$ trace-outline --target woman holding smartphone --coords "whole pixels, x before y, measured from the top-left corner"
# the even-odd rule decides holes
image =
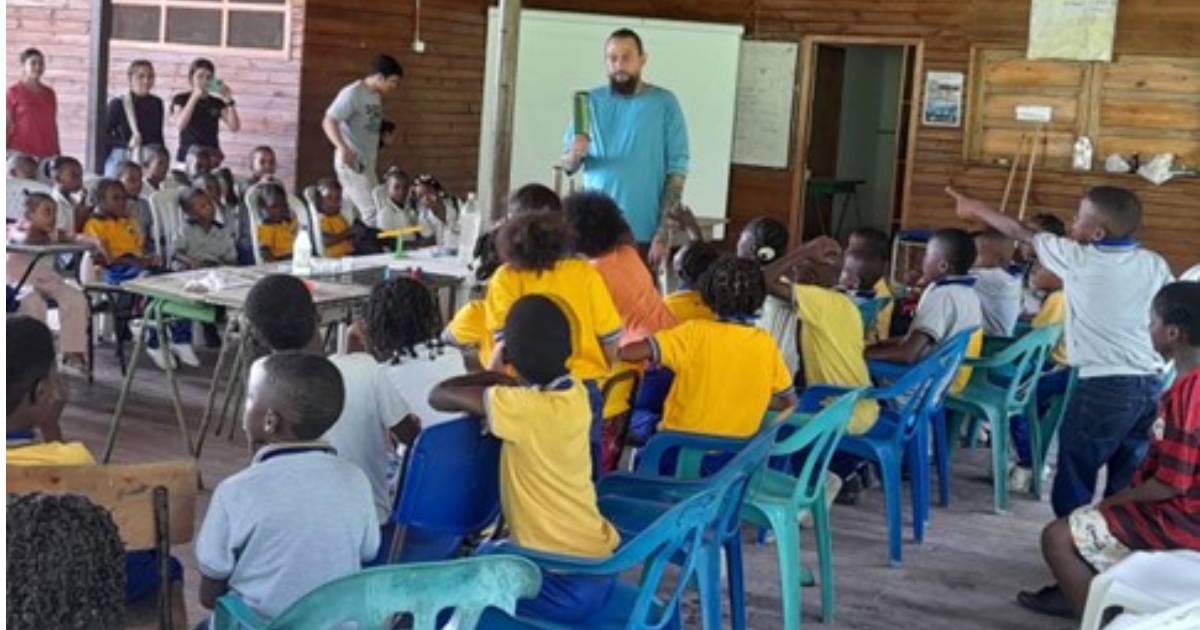
[[[240,121],[230,87],[215,77],[215,67],[209,59],[199,58],[192,62],[189,71],[190,91],[177,94],[172,98],[171,113],[173,120],[180,132],[180,141],[176,157],[177,161],[184,162],[189,148],[194,144],[219,150],[219,124],[223,120],[231,131],[236,132],[240,129]]]

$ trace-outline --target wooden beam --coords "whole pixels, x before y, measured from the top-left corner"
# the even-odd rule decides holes
[[[112,0],[91,0],[91,25],[89,45],[89,56],[91,63],[89,67],[87,100],[85,169],[95,173],[102,173],[107,148],[104,127],[106,121],[107,89],[110,44],[112,25]]]
[[[513,125],[520,24],[521,0],[499,0],[500,25],[497,64],[494,116],[491,163],[482,165],[486,169],[490,169],[491,197],[489,201],[490,218],[493,222],[505,213],[510,182],[513,140]]]

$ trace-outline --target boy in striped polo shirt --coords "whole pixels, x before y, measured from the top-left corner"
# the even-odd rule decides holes
[[[1160,401],[1160,414],[1165,423],[1161,438],[1154,440],[1131,485],[1094,506],[1082,507],[1048,525],[1042,535],[1042,551],[1068,605],[1078,617],[1084,609],[1091,580],[1098,572],[1105,571],[1135,550],[1200,549],[1200,282],[1179,282],[1166,286],[1154,297],[1150,330],[1155,350],[1175,363],[1179,376]]]

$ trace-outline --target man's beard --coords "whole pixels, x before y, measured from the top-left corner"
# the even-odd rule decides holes
[[[626,79],[622,80],[617,79],[615,75],[610,75],[610,89],[615,93],[626,96],[634,94],[638,86],[640,79],[640,75],[628,75]]]

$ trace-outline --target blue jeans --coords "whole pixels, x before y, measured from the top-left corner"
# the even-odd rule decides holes
[[[1099,470],[1107,465],[1107,483],[1104,495],[1108,496],[1127,487],[1148,448],[1150,429],[1157,415],[1157,401],[1160,388],[1159,378],[1155,376],[1115,376],[1079,379],[1059,434],[1058,468],[1052,491],[1052,506],[1057,517],[1065,517],[1076,509],[1091,504]]]
[[[616,575],[598,575],[570,574],[542,571],[542,586],[535,598],[518,600],[517,616],[530,617],[562,624],[576,625],[589,619],[603,608],[610,598],[617,581]],[[474,555],[505,554],[504,545],[494,542],[485,542],[477,548]]]
[[[158,554],[156,550],[139,550],[126,552],[125,557],[126,574],[125,591],[125,602],[130,603],[135,603],[156,592],[160,582],[160,577],[158,563]],[[173,555],[169,560],[169,576],[171,581],[181,581],[183,577],[182,565]]]
[[[1038,381],[1036,391],[1036,398],[1039,415],[1044,415],[1048,409],[1050,400],[1065,393],[1069,383],[1071,369],[1065,368],[1054,369],[1049,366],[1053,371],[1046,372]],[[1014,450],[1018,458],[1018,465],[1027,468],[1032,466],[1031,442],[1029,432],[1029,424],[1025,416],[1014,416],[1010,422],[1010,432]]]

